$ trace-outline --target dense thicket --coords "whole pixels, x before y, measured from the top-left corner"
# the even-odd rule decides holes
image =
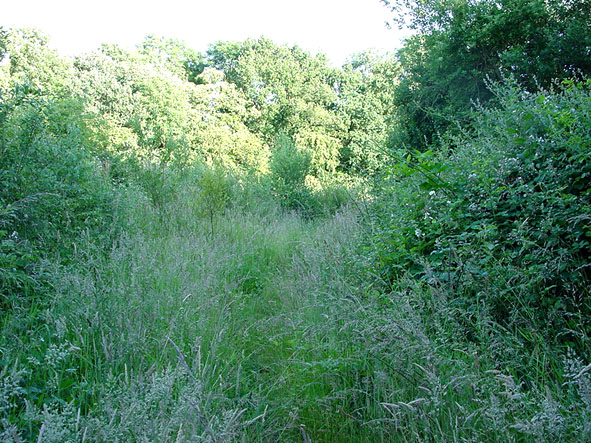
[[[390,166],[390,189],[381,188],[387,197],[382,203],[391,215],[382,214],[378,222],[381,227],[379,256],[394,281],[407,272],[434,288],[445,288],[464,312],[469,312],[471,307],[482,302],[496,322],[510,328],[531,328],[544,334],[545,340],[585,348],[590,326],[589,284],[591,183],[591,161],[589,150],[591,143],[591,109],[590,82],[577,83],[569,81],[551,91],[540,90],[531,95],[513,83],[494,89],[497,106],[479,111],[475,117],[476,135],[456,137],[438,151],[419,152],[406,156],[401,152],[398,162]]]
[[[591,14],[587,2],[508,1],[504,2],[481,1],[439,2],[386,2],[391,8],[406,11],[396,20],[409,23],[417,32],[400,51],[401,81],[394,94],[399,119],[391,137],[395,161],[390,168],[395,185],[383,202],[393,216],[387,226],[383,258],[395,279],[409,271],[437,284],[442,281],[469,305],[482,298],[497,322],[507,325],[530,323],[534,329],[547,329],[548,338],[557,332],[567,340],[589,328],[588,276],[589,236],[587,220],[589,208],[589,84],[584,75],[590,72],[591,32],[586,24]]]
[[[67,260],[74,241],[84,230],[100,237],[111,222],[112,210],[112,190],[108,179],[104,176],[88,137],[89,129],[83,116],[83,104],[65,91],[69,67],[45,46],[45,39],[37,33],[26,31],[12,34],[12,38],[4,41],[11,56],[10,70],[4,70],[0,76],[0,92],[2,100],[0,104],[0,177],[2,184],[0,191],[0,238],[2,243],[0,281],[3,310],[11,310],[42,292],[42,283],[45,279],[42,262],[51,252]]]

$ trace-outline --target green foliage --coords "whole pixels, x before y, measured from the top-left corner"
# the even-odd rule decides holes
[[[197,213],[201,214],[209,219],[211,234],[213,237],[215,233],[214,226],[215,218],[222,214],[223,210],[227,207],[230,201],[231,183],[229,178],[223,170],[219,166],[214,168],[207,168],[202,171],[197,181],[199,188],[197,198]]]
[[[17,84],[1,104],[0,115],[0,180],[3,185],[0,191],[0,240],[2,245],[0,255],[0,288],[3,295],[2,303],[5,307],[18,305],[37,292],[46,281],[41,264],[48,254],[68,260],[74,240],[83,231],[93,231],[98,237],[110,235],[105,227],[111,217],[112,205],[112,191],[96,163],[84,146],[84,122],[68,113],[77,106],[68,99],[50,100],[27,92]]]
[[[191,125],[191,107],[186,89],[188,85],[166,69],[166,65],[152,65],[141,58],[138,54],[119,51],[110,55],[107,47],[100,52],[75,59],[75,66],[77,70],[78,84],[74,92],[86,103],[88,110],[94,114],[98,133],[105,133],[107,147],[129,158],[138,158],[145,161],[161,161],[166,162],[187,160],[189,139],[185,136]]]
[[[309,153],[296,147],[296,146],[289,136],[282,134],[277,137],[270,164],[271,178],[273,191],[284,206],[290,209],[294,209],[305,210],[308,193],[305,184],[306,177],[310,171],[311,157]]]
[[[394,142],[421,149],[435,142],[448,130],[455,131],[458,120],[463,124],[469,120],[469,110],[474,102],[485,103],[493,98],[485,82],[499,80],[504,76],[513,76],[532,93],[538,86],[549,87],[554,79],[590,72],[589,53],[591,34],[587,25],[591,17],[591,10],[588,2],[580,0],[566,2],[537,0],[469,1],[423,1],[405,0],[391,3],[394,8],[408,13],[398,16],[402,20],[409,19],[411,26],[419,32],[409,39],[399,54],[402,67],[401,80],[394,99],[401,121]]]
[[[271,173],[269,178],[273,195],[278,199],[282,207],[297,211],[304,216],[310,218],[330,215],[351,201],[354,187],[351,183],[347,183],[347,178],[338,174],[329,174],[323,175],[319,178],[311,174],[314,159],[312,151],[299,148],[288,135],[282,134],[277,137],[270,164]]]
[[[591,417],[588,362],[570,352],[560,356],[555,347],[541,347],[536,354],[525,352],[521,341],[492,322],[481,305],[471,311],[481,345],[466,339],[464,321],[448,292],[433,293],[425,283],[406,281],[407,287],[395,292],[386,291],[366,255],[357,253],[362,230],[355,211],[343,210],[326,219],[307,220],[292,212],[231,206],[217,219],[214,236],[209,233],[208,220],[196,217],[187,185],[202,171],[192,171],[197,174],[180,183],[179,198],[170,204],[167,218],[130,189],[129,205],[119,208],[139,229],[125,230],[105,255],[94,249],[92,237],[81,240],[76,259],[55,273],[50,307],[43,312],[43,326],[26,312],[1,324],[0,436],[4,439],[59,441],[70,440],[206,440],[211,439],[298,440],[304,431],[309,440],[348,441],[386,441],[397,435],[409,441],[452,441],[459,437],[469,441],[551,439],[570,442],[590,435],[586,425]],[[186,224],[174,223],[178,218],[192,221]]]
[[[397,178],[383,205],[391,214],[380,239],[382,263],[392,276],[399,276],[409,271],[431,285],[448,287],[455,292],[459,304],[466,310],[470,304],[484,302],[492,311],[496,321],[518,328],[525,326],[544,330],[548,337],[582,347],[584,335],[589,332],[588,263],[591,253],[589,224],[590,210],[589,127],[590,105],[589,82],[579,83],[569,81],[555,91],[540,90],[537,94],[530,94],[513,84],[494,89],[499,104],[498,108],[482,111],[476,118],[478,134],[452,140],[453,151],[449,153],[416,153],[401,160],[392,171]]]
[[[347,128],[342,137],[342,148],[340,154],[340,165],[343,170],[355,172],[369,172],[376,171],[387,162],[384,147],[396,118],[393,97],[398,81],[399,65],[393,57],[381,57],[370,52],[366,52],[354,55],[338,74],[338,81],[339,99],[337,103],[337,109]]]
[[[267,169],[268,150],[263,144],[259,135],[251,132],[245,124],[251,118],[243,94],[232,85],[224,81],[222,72],[211,70],[198,74],[194,83],[186,81],[168,59],[177,60],[180,56],[175,45],[170,48],[159,40],[148,39],[149,47],[144,47],[140,53],[131,53],[106,47],[99,52],[75,59],[76,72],[79,84],[75,92],[86,102],[86,107],[93,116],[94,140],[107,150],[132,161],[151,163],[163,163],[188,164],[198,161],[218,162],[228,169],[253,170],[263,173]]]
[[[208,61],[179,41],[150,36],[133,52],[112,44],[69,61],[48,50],[46,37],[33,30],[0,31],[0,57],[8,52],[11,64],[0,69],[0,441],[375,441],[590,440],[591,413],[589,268],[591,233],[590,171],[591,82],[568,80],[553,88],[535,89],[534,73],[546,83],[574,68],[587,69],[588,8],[581,2],[406,1],[422,34],[410,40],[398,60],[364,52],[339,69],[329,67],[325,58],[263,39],[214,44],[208,52]],[[493,79],[500,69],[515,75],[516,82],[483,90],[485,73]],[[469,104],[474,98],[498,105],[469,114]],[[395,132],[390,153],[384,148],[392,126]],[[377,181],[372,193],[367,191],[368,175]],[[443,133],[440,146],[424,146]],[[464,133],[463,120],[476,123]],[[450,125],[459,126],[455,137],[448,132]]]
[[[308,176],[309,180],[307,186],[311,191],[311,197],[309,213],[316,216],[330,216],[342,209],[358,197],[359,187],[347,180],[347,176],[340,176],[338,174],[332,177],[326,177],[322,180],[316,180],[315,183],[310,183],[312,177]]]
[[[340,144],[338,140],[332,137],[314,132],[309,132],[302,130],[295,136],[295,143],[301,150],[309,153],[309,163],[308,168],[317,176],[321,176],[324,174],[334,174],[339,164],[339,158]]]
[[[218,43],[212,46],[208,52],[212,65],[223,70],[228,80],[235,85],[246,97],[250,115],[246,122],[250,130],[261,135],[266,142],[271,144],[278,135],[285,133],[294,139],[297,145],[312,152],[313,167],[319,172],[326,171],[334,171],[339,163],[339,152],[342,146],[342,123],[334,109],[337,98],[337,93],[331,81],[334,73],[323,56],[312,56],[298,47],[277,46],[268,39],[262,38],[258,40],[248,40],[242,43]]]
[[[237,87],[243,98],[241,102],[243,121],[251,132],[260,135],[263,141],[272,146],[276,137],[283,132],[291,137],[299,148],[311,151],[312,173],[318,177],[336,170],[353,171],[365,168],[377,169],[383,158],[381,147],[386,139],[394,116],[392,98],[398,68],[394,60],[375,56],[368,53],[361,54],[342,70],[331,68],[323,56],[312,56],[297,47],[278,46],[266,38],[241,42],[219,42],[211,46],[208,52],[209,62],[216,68],[222,71],[229,82]]]
[[[269,148],[263,144],[261,135],[250,131],[246,125],[251,115],[244,95],[233,85],[223,81],[223,72],[212,70],[206,70],[203,77],[203,84],[192,89],[190,96],[194,114],[193,125],[189,136],[201,158],[210,163],[217,163],[228,169],[237,170],[244,173],[249,171],[261,174],[268,171]]]
[[[160,211],[165,211],[167,206],[176,199],[179,175],[175,168],[163,163],[149,163],[147,164],[135,164],[133,169],[136,173],[135,181],[141,186],[145,193],[149,198],[153,206]]]
[[[146,37],[138,47],[140,54],[145,55],[150,63],[157,65],[162,65],[171,72],[185,80],[196,84],[200,83],[199,76],[204,71],[205,65],[205,60],[202,54],[186,46],[185,42],[180,41],[173,39],[167,39],[157,36],[151,35]]]
[[[48,38],[38,30],[24,28],[26,29],[10,29],[5,34],[5,52],[10,56],[10,75],[22,86],[38,92],[42,91],[46,95],[62,93],[66,89],[70,73],[70,65],[54,51],[47,46]]]

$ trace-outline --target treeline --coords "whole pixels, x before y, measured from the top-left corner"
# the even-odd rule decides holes
[[[177,41],[148,36],[133,52],[110,45],[68,61],[49,48],[47,38],[35,30],[3,30],[1,44],[4,65],[0,69],[2,158],[2,273],[3,303],[8,307],[13,294],[26,292],[41,252],[55,247],[44,244],[99,225],[101,230],[112,222],[113,195],[130,186],[139,186],[156,207],[163,207],[175,198],[179,171],[195,168],[214,170],[221,182],[228,176],[257,183],[289,209],[295,209],[311,216],[338,208],[350,195],[348,188],[356,171],[376,169],[383,160],[382,146],[388,134],[388,120],[392,116],[391,93],[397,65],[393,59],[361,54],[342,69],[331,68],[323,55],[313,56],[296,47],[279,46],[266,39],[214,43],[205,56]]]
[[[379,148],[387,134],[387,119],[392,113],[392,89],[398,66],[393,59],[380,57],[367,53],[356,56],[342,69],[331,68],[323,55],[313,56],[297,47],[279,46],[264,38],[237,43],[221,42],[212,45],[206,55],[199,54],[178,41],[147,37],[135,51],[127,52],[116,46],[105,45],[95,52],[65,60],[48,48],[45,37],[31,30],[14,30],[5,34],[3,46],[11,61],[4,74],[4,97],[18,84],[29,89],[20,93],[50,98],[54,100],[69,98],[81,106],[97,148],[145,161],[186,163],[196,159],[218,163],[227,168],[263,172],[268,168],[269,154],[278,136],[287,135],[301,151],[305,151],[311,160],[311,173],[317,176],[338,171],[348,172],[355,168],[376,167]]]

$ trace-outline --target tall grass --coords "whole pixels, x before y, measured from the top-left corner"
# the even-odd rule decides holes
[[[564,378],[559,382],[546,377],[514,372],[515,361],[524,356],[519,342],[495,324],[484,306],[476,306],[472,315],[481,338],[478,345],[466,338],[462,320],[445,290],[435,293],[411,279],[392,293],[376,274],[368,255],[358,253],[364,229],[354,208],[344,208],[327,218],[311,219],[280,208],[258,188],[242,190],[252,204],[230,204],[213,218],[194,209],[199,180],[188,178],[166,204],[155,206],[141,191],[129,188],[118,198],[118,224],[126,226],[106,254],[88,238],[80,237],[69,265],[52,268],[53,296],[48,304],[3,318],[1,348],[3,365],[0,392],[3,441],[413,441],[585,440],[591,437],[591,370],[573,355],[564,361],[541,362],[538,354],[523,364],[523,371],[555,365]]]

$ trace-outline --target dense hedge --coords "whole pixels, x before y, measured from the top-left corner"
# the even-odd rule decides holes
[[[392,177],[378,204],[379,212],[378,253],[384,273],[393,280],[408,272],[434,287],[447,287],[465,309],[483,302],[496,320],[506,325],[526,325],[551,331],[570,343],[589,331],[591,307],[589,296],[591,221],[591,92],[591,81],[581,82],[566,81],[553,89],[531,94],[510,83],[493,89],[500,104],[495,108],[477,111],[477,134],[449,140],[442,152],[399,154],[399,160],[390,170]]]

